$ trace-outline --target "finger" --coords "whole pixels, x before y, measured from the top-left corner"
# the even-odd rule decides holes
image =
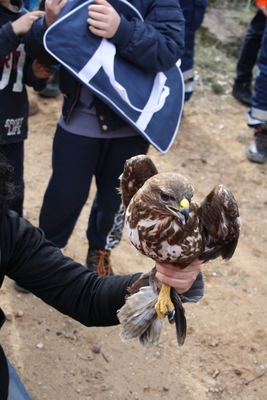
[[[158,269],[157,267],[157,272],[166,277],[166,279],[182,279],[180,278],[185,276],[185,274],[184,273],[178,270],[173,270],[169,268],[167,268],[159,267]]]
[[[96,4],[108,6],[111,5],[105,0],[96,0],[94,1]]]
[[[88,20],[89,26],[89,27],[97,29],[100,29],[101,27],[101,21],[99,21],[90,19]]]
[[[92,5],[88,7],[89,13],[90,16],[92,12],[94,12],[98,14],[104,14],[106,12],[107,8],[108,7],[104,7],[100,5],[92,4],[94,5]]]
[[[177,266],[172,264],[164,263],[157,263],[156,265],[156,269],[162,272],[163,271],[168,271],[169,273],[173,273],[173,271],[177,272],[178,271],[182,271],[182,270],[177,264]]]
[[[89,26],[89,30],[92,31],[90,32],[97,36],[101,37],[105,37],[106,31],[104,30],[99,29],[92,27],[94,26]]]
[[[88,6],[88,10],[96,11],[100,13],[108,13],[111,8],[113,8],[110,3],[107,2],[103,0],[96,3],[95,1],[95,3]]]
[[[156,267],[157,271],[162,275],[166,276],[166,277],[174,280],[178,279],[179,280],[195,280],[197,276],[201,270],[201,264],[193,265],[192,264],[186,268],[182,269],[177,266],[176,266],[169,264],[157,264]]]
[[[30,13],[32,15],[38,17],[42,16],[46,13],[43,11],[34,11]]]
[[[96,20],[88,19],[90,20],[89,25],[90,26],[96,29],[101,30],[106,30],[107,26],[107,23],[105,21],[101,20]]]
[[[156,275],[157,279],[162,283],[169,286],[173,287],[179,294],[184,293],[190,289],[196,278],[196,276],[191,276],[186,279],[182,279],[172,278],[160,273],[161,272],[157,272]]]
[[[177,279],[169,277],[164,274],[162,274],[159,272],[157,272],[156,275],[157,279],[162,283],[169,286],[173,287],[178,293],[182,293],[188,290],[188,288],[190,288],[192,284],[192,283],[191,279],[190,281],[182,279]]]
[[[93,24],[93,21],[103,21],[105,17],[105,14],[102,14],[94,11],[90,11],[89,14],[88,23]]]

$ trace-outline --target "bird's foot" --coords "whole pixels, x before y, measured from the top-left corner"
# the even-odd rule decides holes
[[[163,319],[166,315],[170,316],[173,314],[174,310],[174,306],[170,298],[170,286],[163,284],[162,285],[155,308],[157,315],[159,319]]]

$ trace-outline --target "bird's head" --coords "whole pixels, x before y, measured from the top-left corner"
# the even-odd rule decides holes
[[[185,225],[188,219],[190,210],[190,205],[194,192],[193,188],[189,182],[184,176],[174,173],[162,173],[154,176],[149,179],[144,186],[145,191],[147,195],[147,201],[149,201],[150,205],[156,208],[158,213],[160,210],[165,216],[166,212],[172,215],[180,221],[182,225]]]
[[[167,194],[163,192],[160,193],[162,199],[165,203],[165,207],[176,217],[180,220],[183,225],[185,225],[187,221],[189,214],[190,201],[186,198],[184,198],[180,201],[181,202],[177,201]]]

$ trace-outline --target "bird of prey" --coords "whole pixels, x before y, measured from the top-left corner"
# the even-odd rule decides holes
[[[216,186],[200,203],[193,201],[194,190],[187,178],[175,172],[159,173],[151,159],[144,155],[138,155],[126,161],[123,172],[120,178],[120,186],[119,190],[125,211],[125,221],[126,229],[129,239],[139,252],[157,262],[176,264],[181,268],[185,268],[197,258],[205,262],[220,257],[227,260],[232,257],[237,245],[241,227],[241,221],[236,201],[230,190],[221,184]],[[175,323],[178,345],[181,346],[184,342],[186,334],[186,323],[185,314],[180,295],[172,288],[159,282],[156,277],[156,271],[155,266],[151,271],[142,275],[129,289],[129,295],[124,306],[118,312],[118,317],[122,327],[121,337],[124,342],[138,338],[143,346],[147,349],[158,341],[162,329],[164,316],[168,317],[170,323]]]

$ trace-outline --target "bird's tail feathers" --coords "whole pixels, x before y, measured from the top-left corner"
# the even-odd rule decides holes
[[[158,322],[158,318],[154,307],[156,303],[158,295],[150,286],[141,287],[138,292],[128,297],[125,304],[118,312],[118,318],[122,326],[122,331],[120,335],[123,342],[127,342],[139,338],[143,347],[148,348],[154,344],[159,338],[163,325],[163,321]]]
[[[174,305],[175,309],[174,320],[170,321],[172,323],[176,322],[175,323],[176,329],[176,333],[178,345],[179,346],[181,347],[184,343],[186,337],[187,325],[186,319],[185,316],[185,310],[182,304],[179,294],[172,288],[171,291],[171,299]]]
[[[140,337],[139,339],[142,346],[147,349],[151,347],[155,344],[158,343],[163,326],[164,322],[164,320],[158,318],[156,314],[151,321],[150,325],[148,327],[145,331]]]

